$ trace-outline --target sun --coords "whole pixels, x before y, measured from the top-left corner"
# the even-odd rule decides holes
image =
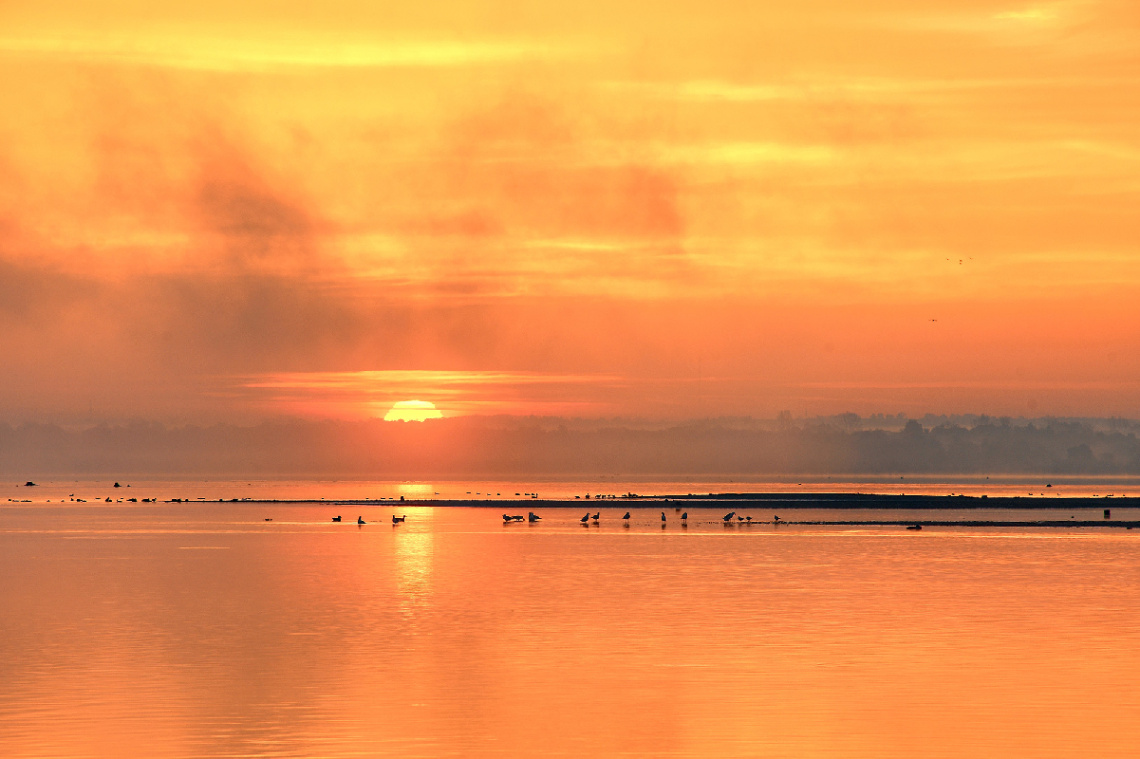
[[[384,421],[421,421],[442,418],[442,414],[432,402],[417,400],[397,401],[384,416]]]

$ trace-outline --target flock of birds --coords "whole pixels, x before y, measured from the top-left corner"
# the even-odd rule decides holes
[[[399,516],[393,515],[391,517],[392,524],[399,524],[406,521],[406,515]],[[359,515],[356,523],[359,525],[364,525],[368,523]],[[332,522],[342,522],[342,518],[341,514],[336,516],[332,517]]]
[[[506,514],[502,514],[503,522],[506,523],[527,521],[532,523],[542,519],[533,512],[528,512],[528,516]],[[752,515],[739,515],[735,511],[725,514],[721,519],[726,524],[738,522],[752,523],[753,519]],[[593,524],[597,526],[600,522],[601,512],[592,513],[587,512],[578,520],[581,524],[586,525]],[[687,526],[688,520],[688,511],[680,515],[681,526]],[[631,517],[631,512],[627,511],[621,518],[627,527]],[[660,514],[660,520],[663,525],[667,523],[667,515],[663,510]],[[772,524],[780,523],[782,519],[777,515],[773,515]]]
[[[531,511],[524,515],[502,514],[503,523],[520,522],[524,521],[532,523],[541,521],[542,517]],[[721,517],[722,521],[727,524],[737,522],[750,523],[754,520],[751,515],[742,516],[733,511]],[[588,512],[579,519],[580,524],[587,525],[591,523],[596,525],[600,523],[601,512],[592,513]],[[402,523],[406,521],[406,515],[397,516],[392,514],[391,519],[393,525]],[[688,511],[680,515],[681,526],[687,526],[688,520]],[[622,517],[623,522],[627,527],[632,516],[628,510]],[[667,522],[666,512],[662,511],[660,515],[660,520],[663,525]],[[332,516],[332,522],[338,523],[343,521],[342,515]],[[361,526],[367,524],[362,516],[358,516],[356,523]],[[772,523],[780,523],[781,519],[778,515],[774,515]]]

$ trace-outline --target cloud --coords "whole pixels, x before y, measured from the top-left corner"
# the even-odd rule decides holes
[[[3,256],[3,235],[0,231],[0,324],[7,329],[26,328],[49,328],[60,319],[60,314],[75,306],[77,302],[89,302],[99,296],[100,284],[89,280],[85,281],[54,269],[7,260]]]
[[[481,413],[552,414],[574,412],[594,415],[617,411],[611,391],[629,383],[614,375],[592,374],[577,375],[530,371],[367,370],[344,372],[302,372],[269,374],[240,380],[241,387],[252,392],[254,399],[280,409],[286,408],[313,416],[381,417],[394,403],[412,398],[427,398],[447,416]]]
[[[301,198],[293,199],[280,182],[272,185],[245,164],[247,156],[229,148],[218,150],[214,147],[198,181],[198,188],[191,212],[201,236],[195,241],[199,244],[214,242],[228,264],[238,267],[240,271],[273,271],[295,276],[317,263],[318,219],[313,218],[313,204]]]
[[[37,56],[84,63],[120,64],[212,72],[266,72],[295,69],[345,69],[449,67],[511,63],[526,60],[562,57],[572,53],[567,47],[552,43],[505,40],[466,42],[447,40],[346,42],[342,39],[325,41],[291,42],[269,41],[263,38],[228,38],[214,36],[141,34],[121,37],[110,36],[0,37],[0,53]]]
[[[744,166],[751,164],[776,164],[787,163],[824,164],[834,162],[837,157],[837,151],[829,145],[803,145],[791,143],[761,142],[722,142],[709,144],[680,146],[674,145],[662,149],[663,160],[685,163],[708,163]]]

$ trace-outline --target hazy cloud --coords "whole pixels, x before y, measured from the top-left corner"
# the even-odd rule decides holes
[[[382,40],[353,42],[314,40],[285,42],[251,38],[179,34],[156,38],[152,35],[140,36],[82,35],[24,38],[0,37],[0,53],[41,56],[75,62],[122,64],[215,72],[268,72],[279,69],[339,69],[404,67],[438,67],[498,64],[529,59],[559,57],[572,53],[567,47],[553,43],[510,40],[469,42],[446,40]]]

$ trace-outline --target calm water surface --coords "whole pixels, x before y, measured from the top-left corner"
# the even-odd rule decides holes
[[[1140,748],[1140,536],[1137,531],[956,528],[926,530],[724,526],[709,512],[682,529],[671,511],[662,529],[658,509],[637,509],[628,529],[617,518],[626,505],[604,506],[600,527],[579,525],[584,506],[545,510],[542,523],[503,525],[497,509],[263,504],[79,504],[68,502],[0,505],[0,755],[7,757],[384,757],[552,756],[739,757],[1134,757]],[[393,512],[408,514],[405,525],[387,522]]]
[[[121,478],[123,487],[115,488],[113,481],[36,479],[37,487],[29,488],[15,482],[0,483],[0,504],[25,501],[39,503],[79,500],[91,503],[109,498],[114,502],[145,498],[193,500],[244,499],[316,500],[413,499],[517,501],[534,493],[543,498],[562,499],[601,494],[616,495],[631,493],[654,495],[748,492],[753,493],[809,492],[932,495],[958,494],[1044,498],[1105,496],[1140,498],[1140,476],[977,476],[911,475],[856,478],[850,475],[777,478],[747,477],[732,479],[632,479],[605,477],[583,480],[548,479],[527,481],[468,480],[405,481],[316,480],[176,480]]]

